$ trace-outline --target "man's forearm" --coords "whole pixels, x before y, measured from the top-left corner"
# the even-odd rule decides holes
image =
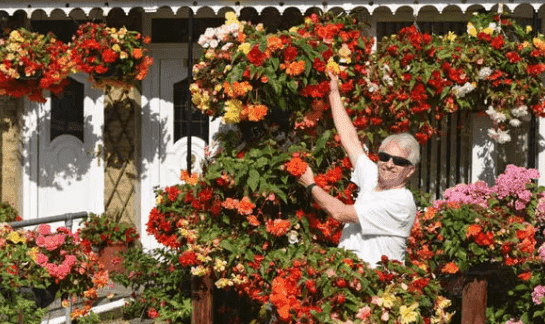
[[[359,222],[356,211],[353,205],[347,205],[342,202],[338,199],[332,196],[321,188],[315,185],[312,189],[312,195],[316,203],[324,210],[333,218],[338,221],[344,223],[355,223]]]

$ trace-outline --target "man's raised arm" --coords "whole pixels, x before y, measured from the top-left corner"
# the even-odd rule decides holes
[[[343,105],[338,88],[338,76],[334,75],[330,73],[330,89],[329,98],[332,114],[336,128],[341,140],[341,142],[349,157],[351,162],[354,167],[360,154],[364,154],[363,147],[360,141],[356,130]]]

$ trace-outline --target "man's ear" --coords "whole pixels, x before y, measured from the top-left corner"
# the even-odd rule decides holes
[[[417,168],[413,165],[407,167],[410,168],[407,172],[407,174],[405,180],[408,180],[414,173],[416,169]]]

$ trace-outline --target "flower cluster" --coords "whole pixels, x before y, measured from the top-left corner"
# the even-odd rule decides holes
[[[376,145],[388,134],[411,131],[423,145],[437,130],[437,126],[444,117],[457,111],[485,112],[494,121],[494,127],[489,130],[490,137],[500,143],[510,141],[509,128],[519,126],[529,119],[531,113],[542,116],[544,104],[541,99],[545,90],[539,75],[545,69],[545,38],[541,35],[533,36],[530,28],[525,28],[515,23],[502,13],[485,15],[476,15],[468,25],[468,33],[460,36],[450,33],[446,37],[422,33],[414,26],[404,28],[397,34],[379,41],[376,53],[371,53],[373,39],[365,36],[351,21],[337,17],[324,23],[315,15],[308,18],[304,25],[269,35],[261,25],[253,26],[246,22],[240,22],[232,15],[222,27],[207,30],[200,40],[205,52],[202,60],[193,67],[195,81],[191,86],[193,102],[201,111],[212,116],[222,116],[227,123],[238,123],[242,121],[260,121],[276,107],[298,115],[294,122],[296,128],[314,131],[327,110],[328,70],[340,75],[340,90],[354,125],[359,129],[361,137]],[[380,135],[372,137],[369,133]]]
[[[120,222],[116,220],[116,218],[106,213],[99,215],[90,213],[90,215],[85,217],[81,222],[82,227],[78,229],[78,234],[81,239],[81,244],[85,247],[85,251],[87,252],[91,251],[93,247],[99,250],[117,243],[132,245],[138,240],[139,236],[138,232],[135,226],[130,225],[125,222]]]
[[[541,287],[545,282],[542,273],[545,266],[544,259],[539,255],[545,247],[543,236],[544,220],[536,216],[538,201],[542,200],[544,188],[537,185],[532,181],[540,176],[537,170],[508,165],[505,171],[497,178],[494,187],[489,187],[484,181],[473,184],[460,184],[446,191],[443,200],[436,201],[433,205],[417,213],[417,218],[409,239],[408,255],[411,263],[429,271],[441,278],[462,274],[470,275],[475,271],[497,271],[502,274],[501,287],[492,287],[489,293],[509,296],[522,295],[515,304],[508,307],[501,306],[504,301],[497,300],[488,307],[504,321],[509,319],[508,315],[524,316],[545,311],[539,302]],[[536,297],[532,302],[532,291]]]
[[[108,273],[100,269],[94,254],[86,255],[81,247],[81,242],[77,234],[64,227],[60,227],[53,233],[49,225],[43,224],[33,231],[27,230],[14,230],[9,225],[5,224],[0,227],[0,248],[2,287],[2,291],[11,291],[15,294],[19,294],[19,288],[24,287],[46,288],[52,286],[58,287],[57,296],[62,296],[67,303],[69,298],[79,298],[83,303],[83,308],[74,310],[73,319],[87,314],[91,308],[93,303],[98,297],[96,293],[97,289],[105,286],[108,281]],[[4,305],[16,300],[3,299],[0,304]],[[13,310],[20,305],[12,305]],[[29,316],[29,323],[33,323]]]
[[[138,32],[134,31],[130,31],[123,27],[119,29],[107,27],[104,23],[87,23],[81,25],[73,38],[71,46],[72,47],[71,58],[75,63],[78,71],[88,73],[95,87],[100,88],[107,86],[127,87],[132,85],[134,80],[143,80],[146,76],[153,61],[153,59],[148,55],[144,45],[150,43],[150,37],[144,37]]]
[[[56,39],[52,33],[44,35],[21,28],[10,32],[8,37],[0,39],[0,85],[0,95],[8,95],[19,98],[27,95],[30,100],[44,102],[43,90],[48,90],[54,93],[59,93],[66,84],[66,79],[71,72],[74,66],[69,56],[70,52],[69,46]]]

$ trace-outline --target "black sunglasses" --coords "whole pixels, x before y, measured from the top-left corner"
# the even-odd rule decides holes
[[[379,152],[378,154],[379,160],[383,162],[387,162],[391,159],[392,159],[394,164],[398,166],[408,166],[413,165],[410,161],[402,157],[394,156],[388,154],[384,152]]]

